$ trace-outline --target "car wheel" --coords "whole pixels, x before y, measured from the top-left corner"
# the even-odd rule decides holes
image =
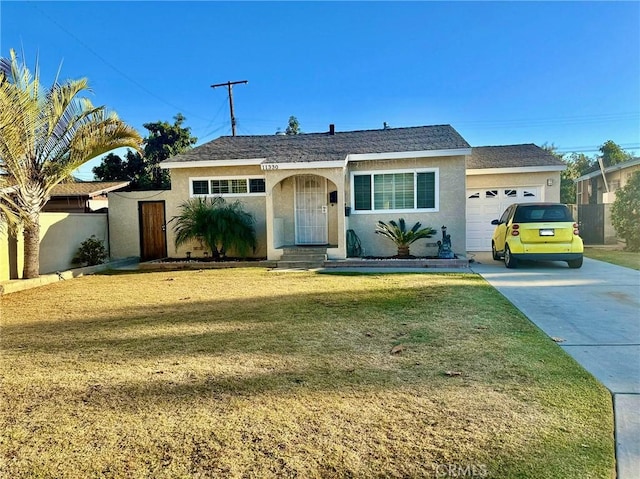
[[[501,259],[496,250],[495,243],[492,242],[492,254],[493,260],[499,261]]]
[[[569,268],[571,268],[576,269],[581,267],[583,263],[583,257],[580,257],[580,258],[573,260],[571,260],[567,261]]]
[[[508,246],[509,245],[505,245],[504,258],[506,268],[514,268],[517,266],[517,262],[516,258],[513,257]]]

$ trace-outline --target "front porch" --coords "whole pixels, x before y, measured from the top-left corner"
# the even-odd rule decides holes
[[[323,248],[324,259],[346,259],[345,189],[343,168],[328,168],[317,170],[312,175],[306,170],[271,170],[266,172],[266,213],[267,259],[275,261],[309,261],[315,263],[320,261],[321,257],[299,258],[295,255],[305,254],[302,250],[315,247]]]

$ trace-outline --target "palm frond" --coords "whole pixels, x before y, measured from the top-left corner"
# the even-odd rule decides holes
[[[71,80],[61,83],[56,80],[49,89],[42,88],[37,63],[33,75],[24,62],[19,61],[15,51],[11,49],[9,58],[0,58],[0,170],[6,174],[14,188],[11,198],[3,197],[2,214],[12,213],[13,206],[7,207],[9,198],[17,208],[20,219],[31,225],[36,224],[38,216],[53,186],[68,178],[74,170],[93,158],[120,147],[129,147],[141,151],[142,139],[136,130],[127,125],[103,107],[94,107],[89,100],[80,96],[84,92],[89,90],[87,79]]]
[[[408,232],[406,229],[406,224],[404,218],[400,218],[397,223],[392,219],[388,224],[382,221],[378,221],[375,232],[389,239],[399,247],[404,247],[409,245],[420,239],[429,238],[436,233],[436,230],[430,227],[422,228],[421,222],[416,222]]]

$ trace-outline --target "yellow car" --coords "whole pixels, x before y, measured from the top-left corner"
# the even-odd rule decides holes
[[[580,268],[583,263],[583,242],[579,235],[578,224],[574,222],[569,208],[565,204],[551,203],[523,203],[513,204],[506,209],[500,219],[494,220],[490,223],[496,226],[492,238],[492,254],[495,261],[503,258],[507,268],[515,268],[519,260],[566,261],[570,268]]]

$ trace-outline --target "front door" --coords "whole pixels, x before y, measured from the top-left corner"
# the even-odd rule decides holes
[[[295,232],[296,244],[301,245],[326,245],[328,240],[327,195],[326,179],[313,175],[296,176],[295,187]]]
[[[150,201],[148,202],[139,202],[139,217],[140,239],[141,261],[165,258],[167,254],[165,212],[165,201]]]

